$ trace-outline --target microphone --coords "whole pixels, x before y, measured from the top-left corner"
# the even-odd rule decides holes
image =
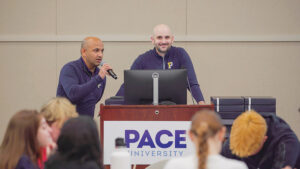
[[[114,73],[112,69],[108,69],[107,71],[110,76],[115,79],[117,79],[117,75]]]
[[[108,69],[107,71],[110,76],[115,79],[117,79],[117,76],[112,69]],[[106,62],[102,61],[100,64],[100,66],[104,66],[102,65]]]

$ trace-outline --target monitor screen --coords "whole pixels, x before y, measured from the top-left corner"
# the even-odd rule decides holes
[[[158,73],[158,92],[159,104],[187,104],[187,73],[186,69],[172,69],[170,70],[125,70],[124,73],[124,98],[125,104],[130,105],[134,105],[153,104],[153,76],[152,78],[153,73]]]

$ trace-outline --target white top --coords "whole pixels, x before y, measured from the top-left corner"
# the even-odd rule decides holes
[[[205,168],[210,169],[248,169],[248,168],[245,163],[237,160],[231,159],[226,158],[220,155],[209,155],[207,159],[207,164],[206,162],[207,167]],[[169,160],[165,166],[164,169],[198,169],[198,163],[197,156],[195,155],[190,155],[192,156],[188,156],[179,158],[174,158]]]

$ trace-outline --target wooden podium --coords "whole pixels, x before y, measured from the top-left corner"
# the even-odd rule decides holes
[[[100,131],[101,141],[102,147],[104,147],[103,142],[104,144],[104,121],[190,121],[195,112],[200,110],[207,109],[214,110],[214,105],[160,105],[156,106],[150,105],[105,105],[101,104],[99,113],[100,117]],[[144,169],[149,165],[137,165],[136,169]],[[105,169],[110,169],[109,165],[105,165]]]

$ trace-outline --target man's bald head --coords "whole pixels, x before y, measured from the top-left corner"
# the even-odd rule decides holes
[[[153,36],[157,36],[158,34],[162,33],[162,32],[167,34],[171,36],[173,36],[173,35],[169,26],[165,24],[158,24],[160,25],[156,25],[153,29]]]
[[[87,49],[90,44],[94,42],[98,42],[103,43],[102,40],[97,37],[86,37],[81,43],[81,49]]]

